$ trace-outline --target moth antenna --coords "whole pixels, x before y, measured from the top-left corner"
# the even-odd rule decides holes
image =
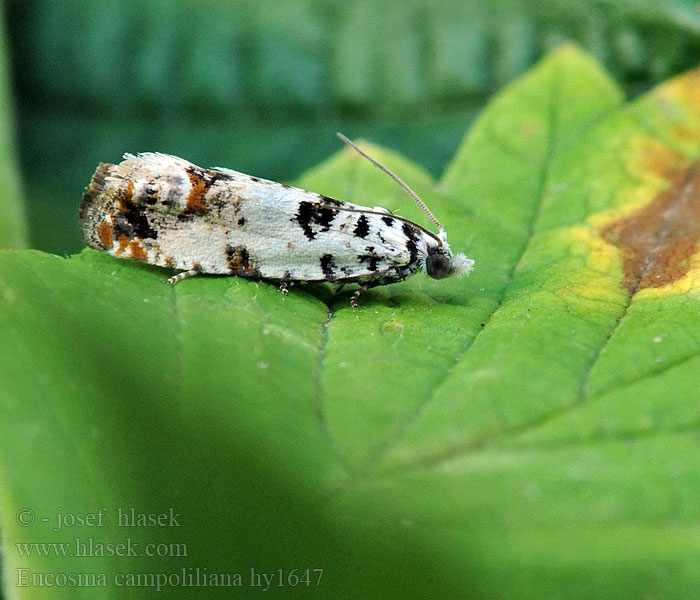
[[[394,173],[375,159],[367,154],[362,150],[353,142],[341,133],[337,131],[337,136],[345,143],[389,176],[416,202],[436,227],[438,228],[439,232],[443,232],[444,230],[437,219],[416,193],[402,180]]]

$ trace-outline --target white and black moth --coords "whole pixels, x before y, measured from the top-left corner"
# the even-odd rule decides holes
[[[434,279],[467,274],[474,263],[461,253],[453,256],[447,243],[445,230],[415,193],[395,175],[339,133],[338,136],[390,176],[418,203],[438,229],[436,234],[383,208],[361,206],[223,168],[204,169],[178,157],[158,153],[126,154],[121,164],[99,164],[83,197],[79,211],[83,235],[88,245],[116,256],[183,271],[167,280],[173,283],[199,273],[240,276],[277,281],[285,294],[287,285],[297,282],[335,282],[339,286],[354,282],[360,286],[351,299],[353,307],[362,289],[401,281],[423,268]]]

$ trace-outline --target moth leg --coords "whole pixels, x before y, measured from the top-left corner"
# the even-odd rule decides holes
[[[280,283],[279,288],[280,291],[285,297],[288,293],[288,283],[283,281],[283,282]]]
[[[351,294],[350,303],[351,307],[355,309],[359,307],[358,306],[357,300],[361,294],[363,292],[367,290],[369,288],[366,286],[361,286]]]
[[[202,272],[201,266],[198,265],[189,270],[181,272],[169,278],[166,282],[170,285],[173,285],[178,282],[190,277],[194,276]]]

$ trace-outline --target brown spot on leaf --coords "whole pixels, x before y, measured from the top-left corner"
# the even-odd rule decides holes
[[[651,203],[630,216],[619,220],[601,229],[602,237],[619,248],[623,256],[624,286],[633,294],[644,288],[665,286],[683,277],[689,269],[689,259],[698,249],[697,243],[700,236],[700,163],[695,162],[689,169],[677,169],[666,174],[670,184],[668,189],[656,196]]]
[[[688,160],[681,154],[657,141],[645,138],[640,143],[641,155],[637,158],[641,172],[652,174],[669,181],[674,181],[679,178],[684,178],[688,168]]]
[[[111,249],[113,246],[113,235],[111,225],[108,221],[104,220],[97,226],[97,235],[98,239],[102,246],[106,249]]]

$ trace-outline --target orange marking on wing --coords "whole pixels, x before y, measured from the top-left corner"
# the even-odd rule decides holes
[[[126,212],[132,204],[132,200],[134,189],[134,185],[133,181],[129,180],[126,183],[126,188],[119,191],[118,201],[118,205],[121,212]]]
[[[126,249],[129,246],[130,240],[128,236],[122,234],[118,236],[117,240],[118,244],[118,248],[113,252],[116,254],[122,254]]]
[[[129,241],[130,258],[141,261],[147,261],[147,253],[142,247],[138,241]]]
[[[104,220],[97,226],[97,236],[99,241],[105,249],[111,249],[113,246],[113,235],[111,225],[108,221]]]
[[[186,206],[186,211],[191,212],[202,212],[206,211],[204,197],[207,190],[207,180],[198,173],[189,172],[188,174],[191,184],[191,190],[188,196]]]

